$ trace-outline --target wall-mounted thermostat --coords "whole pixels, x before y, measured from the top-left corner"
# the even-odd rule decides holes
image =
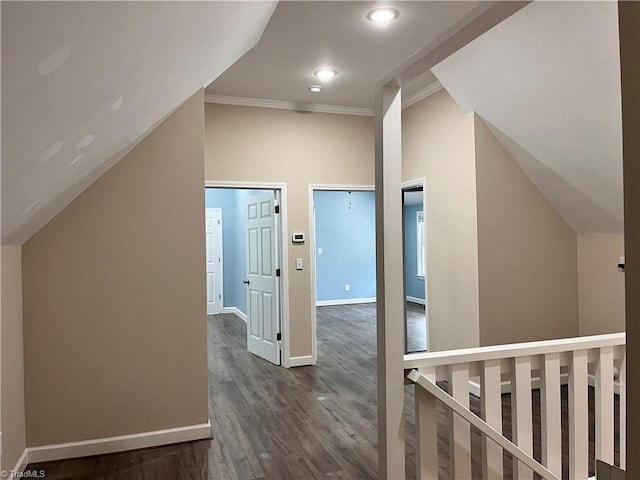
[[[305,234],[303,233],[293,233],[292,236],[292,243],[297,244],[303,244],[305,241]]]

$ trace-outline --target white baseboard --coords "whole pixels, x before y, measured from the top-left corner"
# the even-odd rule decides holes
[[[28,449],[25,449],[10,474],[8,478],[10,479],[19,478],[23,478],[15,474],[24,472],[28,464]]]
[[[240,310],[236,307],[223,307],[223,309],[222,313],[229,314],[234,314],[240,318],[246,323],[247,321],[247,315]]]
[[[154,431],[111,437],[34,447],[26,448],[26,457],[27,463],[35,463],[96,455],[106,454],[183,442],[211,438],[211,425],[208,420],[207,423]]]
[[[360,298],[346,299],[330,300],[316,301],[316,306],[329,306],[348,305],[355,304],[372,303],[376,303],[376,297],[372,297],[368,298]]]
[[[307,366],[314,365],[313,359],[312,355],[306,355],[308,356],[303,356],[291,357],[290,360],[290,367]]]
[[[409,302],[417,304],[426,306],[426,302],[425,299],[417,298],[419,297],[406,296],[406,301]]]

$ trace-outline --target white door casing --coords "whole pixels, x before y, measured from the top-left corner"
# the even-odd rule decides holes
[[[222,313],[223,305],[223,291],[222,270],[223,266],[222,259],[222,210],[218,208],[207,208],[205,217],[206,239],[206,278],[207,300],[207,315]]]
[[[247,238],[246,248],[247,268],[245,283],[247,290],[247,345],[248,351],[280,366],[280,343],[278,336],[280,329],[280,316],[278,282],[276,271],[278,264],[277,232],[275,208],[275,192],[269,191],[253,195],[247,198],[245,213],[246,218]]]

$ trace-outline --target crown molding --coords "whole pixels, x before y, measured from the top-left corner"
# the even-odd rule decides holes
[[[374,111],[370,108],[364,108],[316,104],[306,104],[297,102],[239,97],[206,94],[205,97],[205,103],[232,105],[289,110],[306,112],[364,116],[374,116]]]
[[[443,85],[439,81],[435,81],[435,82],[407,97],[402,100],[402,109],[407,108],[424,99],[434,94],[442,89]]]
[[[229,96],[210,94],[205,94],[205,103],[278,109],[307,112],[362,116],[374,116],[374,109],[370,108],[364,108],[332,105],[316,104],[306,104],[298,102],[240,97]],[[411,95],[402,101],[402,109],[406,108],[420,101],[437,92],[443,88],[442,84],[437,81]]]

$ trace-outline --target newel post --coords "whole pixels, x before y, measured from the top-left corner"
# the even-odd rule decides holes
[[[378,449],[380,479],[396,480],[405,478],[404,417],[404,378],[403,365],[404,343],[404,289],[401,184],[401,88],[394,86],[386,85],[376,90],[375,117],[375,178],[376,200],[376,255],[377,311]]]

